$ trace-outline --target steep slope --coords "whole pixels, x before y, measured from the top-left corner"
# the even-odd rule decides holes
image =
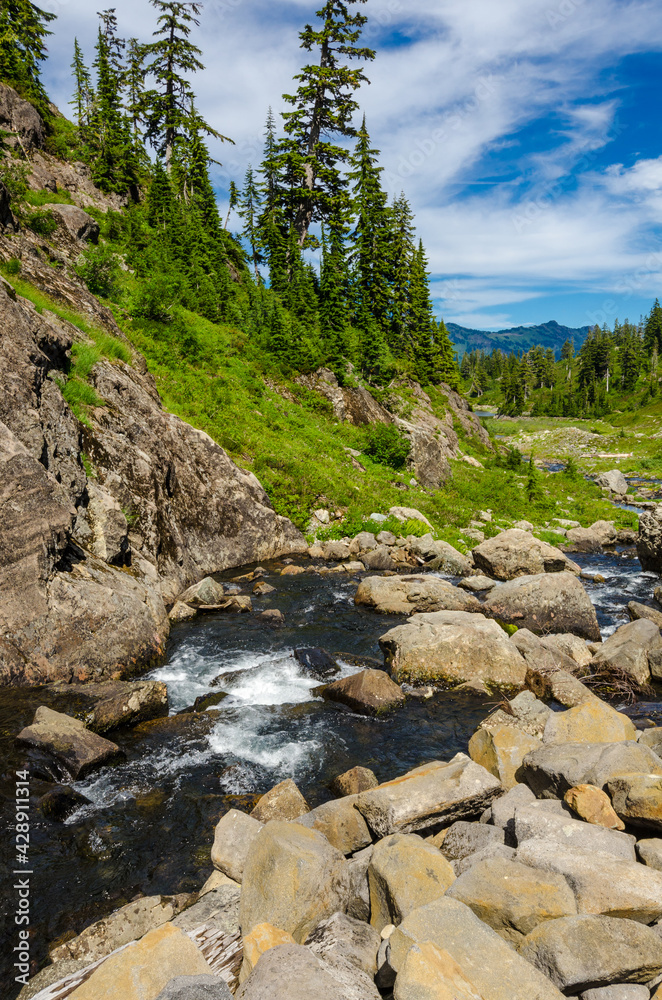
[[[0,542],[0,683],[39,682],[43,680],[119,676],[138,671],[162,653],[169,629],[165,605],[189,584],[210,572],[303,549],[306,542],[289,521],[276,515],[256,477],[238,468],[211,438],[163,410],[152,379],[137,356],[130,365],[118,359],[101,358],[90,375],[99,402],[85,424],[78,420],[62,394],[72,346],[86,338],[77,328],[48,313],[40,315],[4,281],[0,284],[0,506],[4,528]],[[120,335],[109,318],[105,327]]]

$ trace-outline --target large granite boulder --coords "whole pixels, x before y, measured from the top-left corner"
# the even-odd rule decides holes
[[[549,800],[540,800],[536,802],[520,806],[515,810],[514,827],[515,837],[519,846],[530,840],[544,840],[570,848],[592,850],[597,853],[607,854],[632,862],[636,860],[634,846],[636,841],[633,836],[597,825],[591,825],[576,819],[561,806],[557,813],[550,808],[558,804]]]
[[[469,753],[472,759],[498,778],[505,789],[510,790],[518,783],[518,773],[523,760],[527,753],[537,749],[540,745],[539,739],[510,725],[504,725],[488,729],[479,729],[469,741]]]
[[[547,720],[543,736],[543,743],[587,743],[636,741],[636,728],[629,718],[596,698],[563,712],[551,713]]]
[[[99,224],[95,219],[82,209],[75,205],[63,204],[50,204],[48,209],[60,219],[70,234],[77,240],[94,244],[98,243],[100,228]]]
[[[635,983],[647,984],[662,972],[662,940],[653,930],[635,921],[601,916],[579,916],[570,916],[538,926],[520,945],[520,954],[545,974],[565,993],[577,993],[614,984]]]
[[[338,956],[348,961],[369,975],[374,976],[377,970],[377,955],[381,942],[381,936],[375,929],[364,922],[339,912],[318,925],[308,938],[306,944],[319,958],[326,959]]]
[[[478,612],[482,609],[479,601],[472,595],[440,578],[431,576],[406,576],[402,577],[368,577],[361,581],[356,593],[355,602],[358,606],[365,606],[380,613],[391,614],[409,614],[442,611],[457,611]]]
[[[539,798],[561,798],[573,787],[583,784],[591,784],[602,789],[608,781],[628,772],[662,775],[662,760],[648,747],[637,742],[628,741],[621,743],[584,743],[546,744],[524,756],[519,778],[528,784]]]
[[[573,573],[560,572],[519,577],[496,587],[489,593],[484,612],[495,618],[528,630],[539,635],[551,632],[570,633],[598,642],[601,637],[594,606],[580,580]]]
[[[291,934],[297,942],[303,942],[318,924],[338,911],[345,911],[348,905],[350,888],[349,868],[343,854],[331,845],[321,833],[292,822],[271,821],[261,830],[250,846],[243,870],[240,918],[242,933],[245,937],[258,924],[268,923]]]
[[[368,870],[368,878],[370,894],[370,923],[379,933],[388,925],[401,923],[405,916],[413,910],[440,897],[455,882],[455,875],[449,861],[433,846],[427,843],[419,836],[412,834],[396,834],[380,840],[375,846]]]
[[[482,681],[487,687],[519,690],[525,684],[526,664],[519,652],[499,625],[479,614],[442,611],[412,616],[407,623],[396,627],[380,638],[380,645],[385,657],[386,664],[394,680],[419,685],[433,683],[452,687],[468,681]]]
[[[264,824],[272,820],[286,821],[295,820],[309,812],[309,807],[304,797],[292,779],[286,779],[273,787],[260,798],[250,815],[254,819]]]
[[[554,872],[565,877],[575,895],[578,913],[601,915],[631,919],[644,924],[650,924],[662,917],[662,873],[635,862],[589,849],[573,848],[543,839],[526,840],[516,851],[516,861],[546,872]]]
[[[84,723],[67,715],[55,712],[43,705],[37,709],[32,724],[21,731],[16,738],[19,743],[32,748],[47,756],[52,762],[58,774],[67,778],[77,779],[82,777],[119,755],[119,746],[88,730]]]
[[[427,570],[445,573],[455,576],[467,576],[472,572],[473,564],[471,560],[445,541],[433,539],[433,535],[429,533],[421,537],[411,540],[408,547],[413,557],[424,565]]]
[[[69,996],[74,1000],[98,1000],[102,998],[120,996],[125,1000],[145,1000],[156,997],[171,980],[179,976],[211,975],[210,967],[190,937],[180,929],[169,923],[147,933],[141,940],[131,944],[107,958],[82,985],[78,986]]]
[[[441,825],[448,825],[455,820],[476,817],[502,792],[502,785],[492,774],[463,754],[459,754],[449,763],[433,762],[392,781],[358,795],[355,806],[363,815],[372,831],[381,838],[394,833],[411,833]]]
[[[656,666],[662,659],[662,640],[659,627],[652,621],[641,618],[620,627],[605,641],[592,660],[591,667],[602,672],[626,673],[637,685],[644,685],[649,682],[651,675],[651,660]]]
[[[546,976],[524,959],[498,934],[474,914],[470,907],[458,900],[445,896],[410,913],[392,935],[390,941],[391,964],[398,973],[403,969],[407,956],[411,949],[429,942],[450,955],[479,997],[494,1000],[561,1000],[562,994]]]
[[[381,996],[371,978],[362,970],[340,956],[329,956],[323,959],[314,954],[309,948],[296,944],[286,944],[270,949],[261,957],[255,968],[236,994],[236,1000],[314,1000],[381,1000]]]
[[[211,854],[211,860],[215,868],[236,882],[241,883],[243,875],[243,870],[251,845],[263,827],[262,823],[245,813],[231,808],[220,820],[215,829],[215,834]]]
[[[303,826],[317,830],[325,836],[331,845],[346,855],[351,855],[367,847],[373,842],[364,818],[355,807],[358,794],[347,796],[322,804],[297,820]]]
[[[613,469],[599,475],[596,480],[597,485],[608,490],[612,493],[619,495],[623,495],[627,494],[628,488],[628,484],[626,479],[622,472],[618,469]]]
[[[516,862],[496,857],[475,864],[455,881],[446,892],[447,897],[461,901],[471,908],[475,914],[507,941],[517,945],[540,923],[577,913],[575,898],[565,879],[556,873],[542,873]]]
[[[483,542],[473,550],[473,557],[476,567],[490,576],[502,580],[511,580],[520,576],[547,573],[571,572],[579,574],[580,568],[557,548],[536,538],[528,531],[513,528]]]
[[[633,826],[662,831],[662,773],[625,773],[611,778],[607,783],[607,788],[612,800],[612,804],[618,816]]]

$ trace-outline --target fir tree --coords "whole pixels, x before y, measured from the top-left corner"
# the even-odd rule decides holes
[[[240,193],[234,181],[230,181],[228,209],[225,222],[224,227],[227,230],[232,212],[236,209],[239,203]]]
[[[0,79],[13,87],[25,98],[34,103],[43,116],[49,117],[49,101],[40,79],[40,65],[47,56],[46,39],[51,33],[47,26],[56,18],[55,14],[45,11],[29,0],[2,0],[0,7]]]
[[[377,164],[379,152],[372,148],[364,117],[355,150],[350,160],[349,179],[352,183],[353,211],[356,222],[351,238],[353,246],[352,257],[354,277],[354,303],[355,321],[359,329],[364,329],[373,317],[382,329],[386,329],[389,306],[389,278],[391,243],[387,197],[381,186],[380,175],[382,169]]]
[[[346,365],[349,312],[348,307],[348,284],[345,240],[346,228],[341,219],[335,221],[328,228],[328,238],[323,238],[323,252],[320,285],[320,327],[327,363],[336,374],[342,377]]]
[[[435,324],[429,289],[429,278],[427,270],[427,260],[421,240],[412,258],[409,286],[409,307],[407,321],[408,351],[413,373],[424,384],[434,381],[437,373],[436,354],[433,332]]]
[[[253,168],[250,164],[245,175],[244,185],[239,200],[238,213],[244,224],[242,234],[249,246],[256,280],[259,284],[261,279],[259,269],[264,259],[261,252],[262,248],[258,222],[262,205],[261,193],[255,179]]]
[[[201,51],[190,39],[192,29],[200,23],[198,17],[202,9],[202,3],[177,0],[149,0],[158,12],[157,29],[153,35],[158,39],[144,47],[144,55],[147,60],[146,73],[154,77],[156,88],[146,93],[143,100],[144,117],[147,123],[146,137],[159,154],[165,158],[166,170],[170,172],[176,140],[180,136],[189,136],[194,129],[224,141],[232,141],[218,132],[197,115],[192,121],[191,108],[194,98],[192,87],[186,75],[205,69],[199,58]]]
[[[104,191],[122,193],[138,185],[138,167],[135,148],[131,137],[129,124],[123,113],[121,101],[121,71],[118,54],[122,44],[115,36],[116,23],[112,11],[101,14],[102,24],[99,29],[96,50],[95,68],[97,73],[96,95],[89,130],[89,142],[91,153],[92,176],[96,184]]]
[[[644,349],[650,357],[654,348],[657,349],[658,355],[662,350],[662,306],[657,298],[653,307],[649,315],[646,320],[644,331]]]
[[[124,73],[125,97],[125,110],[130,122],[135,147],[141,150],[140,135],[144,102],[145,78],[145,48],[135,37],[128,40],[127,48],[126,65]]]
[[[70,103],[74,107],[81,144],[85,144],[89,138],[89,130],[95,98],[90,73],[85,64],[83,54],[77,38],[74,42],[74,59],[71,65],[73,72],[76,88],[74,96]]]
[[[367,0],[329,0],[316,14],[322,24],[316,29],[308,24],[300,34],[301,47],[308,52],[319,51],[319,62],[306,65],[295,77],[299,84],[296,94],[283,97],[295,109],[283,114],[285,137],[280,145],[282,171],[289,183],[286,201],[289,219],[294,225],[300,246],[304,245],[312,222],[328,220],[334,213],[345,186],[339,167],[348,159],[348,150],[333,140],[356,136],[351,120],[358,107],[354,94],[367,79],[361,68],[351,68],[346,64],[353,60],[371,61],[375,55],[372,49],[356,46],[367,17],[350,13],[350,6]]]
[[[409,203],[403,193],[395,199],[391,213],[391,241],[392,245],[391,264],[391,290],[389,342],[394,353],[403,353],[406,346],[411,302],[409,283],[413,258],[415,253],[413,217]]]

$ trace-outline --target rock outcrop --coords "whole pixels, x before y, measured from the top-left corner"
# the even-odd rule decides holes
[[[256,477],[239,469],[211,438],[163,410],[153,381],[136,355],[131,364],[103,359],[93,368],[90,379],[103,404],[89,412],[86,426],[77,419],[62,394],[73,343],[84,338],[79,330],[48,313],[40,315],[5,283],[0,284],[0,503],[4,529],[0,546],[0,685],[63,680],[111,679],[136,673],[162,655],[169,628],[166,606],[186,587],[212,572],[305,549],[304,539],[289,521],[276,515]],[[122,336],[107,314],[96,315],[119,340]]]
[[[579,576],[579,567],[557,548],[534,537],[529,531],[513,528],[483,542],[474,549],[473,556],[476,567],[491,577],[506,581],[522,576],[569,571]]]

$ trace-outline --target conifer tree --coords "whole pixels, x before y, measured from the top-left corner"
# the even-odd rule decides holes
[[[285,197],[289,220],[294,226],[300,246],[304,246],[312,221],[326,221],[334,213],[339,195],[345,187],[340,168],[348,158],[348,150],[335,140],[356,136],[352,118],[358,106],[354,95],[363,82],[368,82],[362,68],[349,68],[347,64],[353,60],[371,61],[375,55],[374,50],[356,45],[367,17],[358,13],[350,14],[350,6],[367,0],[328,0],[316,15],[322,23],[317,29],[308,24],[300,34],[301,47],[308,52],[318,51],[319,61],[305,66],[295,77],[299,84],[296,94],[283,97],[295,109],[283,114],[285,137],[280,145],[280,163],[290,185]]]
[[[378,165],[379,151],[372,148],[364,117],[355,150],[350,160],[349,180],[353,183],[352,191],[355,228],[351,235],[354,279],[354,302],[355,322],[360,329],[364,329],[372,316],[382,329],[387,328],[389,304],[389,275],[391,246],[387,197],[381,186],[380,175],[382,169]]]
[[[89,130],[95,98],[90,73],[84,62],[84,57],[77,38],[74,41],[74,59],[71,65],[76,86],[74,97],[69,103],[74,106],[76,117],[76,123],[78,127],[80,140],[83,145],[89,140]]]
[[[123,193],[138,184],[138,164],[128,122],[122,111],[121,66],[119,54],[122,49],[123,42],[115,37],[116,21],[113,11],[105,11],[100,16],[102,22],[99,28],[94,65],[97,73],[97,82],[95,99],[89,127],[89,144],[91,148],[92,175],[96,184],[104,191]]]
[[[125,94],[125,110],[130,122],[134,145],[137,149],[141,149],[140,134],[144,102],[145,78],[145,51],[144,47],[137,38],[130,38],[127,44],[126,66],[124,74]]]
[[[242,235],[250,247],[251,255],[256,281],[260,282],[261,278],[259,269],[264,259],[262,253],[263,246],[261,241],[258,222],[262,205],[261,193],[255,179],[253,168],[250,164],[245,175],[244,184],[239,201],[238,213],[244,224],[243,226]]]
[[[644,348],[649,357],[655,347],[659,355],[662,350],[662,306],[657,298],[653,307],[649,315],[646,320],[644,331]]]
[[[42,9],[28,0],[2,0],[0,7],[0,80],[15,88],[24,98],[33,102],[42,115],[48,117],[49,102],[40,77],[40,65],[47,56],[46,39],[51,33],[47,26],[57,16]]]
[[[349,322],[347,266],[345,240],[346,228],[341,217],[328,226],[328,237],[323,238],[323,252],[320,283],[320,326],[326,360],[331,369],[342,378],[346,363],[348,347],[348,326]]]
[[[232,141],[218,132],[200,117],[191,118],[191,110],[194,94],[186,74],[194,73],[205,68],[199,58],[201,50],[189,39],[194,26],[199,26],[199,15],[203,6],[201,2],[184,2],[180,0],[149,0],[158,12],[157,29],[153,34],[157,40],[145,46],[146,73],[154,77],[156,87],[145,94],[143,102],[144,116],[147,123],[146,137],[159,154],[165,158],[166,171],[170,172],[176,140],[180,135],[188,136],[194,129],[224,141]]]
[[[239,204],[240,193],[234,181],[230,181],[228,209],[224,227],[227,230],[232,212]]]
[[[413,371],[418,379],[425,384],[434,381],[437,372],[435,344],[433,338],[433,309],[430,297],[426,255],[421,240],[419,246],[411,259],[408,320],[407,326],[408,352]]]
[[[391,290],[389,342],[394,353],[401,352],[406,345],[406,340],[411,302],[409,283],[413,258],[415,253],[413,215],[406,196],[402,193],[394,202],[391,212]]]

